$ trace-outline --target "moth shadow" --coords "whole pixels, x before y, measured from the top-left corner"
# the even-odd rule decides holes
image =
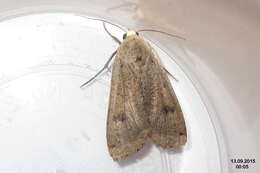
[[[167,149],[166,152],[170,155],[174,155],[183,153],[184,149],[183,147],[178,147],[180,148],[172,149]]]
[[[183,155],[182,154],[185,150],[185,148],[181,147],[180,148],[172,149],[164,149],[160,148],[160,151],[163,158],[164,156],[164,162],[163,160],[164,164],[165,164],[169,166],[169,172],[173,172],[174,169],[174,172],[180,172],[180,170],[182,166],[183,159],[182,158]],[[167,155],[169,156],[166,156]]]
[[[151,143],[146,143],[142,149],[142,150],[138,152],[132,156],[125,160],[119,161],[118,164],[120,167],[125,167],[138,162],[138,160],[141,160],[147,156],[150,152],[153,144]]]

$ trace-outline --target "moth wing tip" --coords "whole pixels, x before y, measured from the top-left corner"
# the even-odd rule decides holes
[[[123,145],[117,147],[111,148],[109,148],[109,151],[110,155],[115,162],[126,160],[127,158],[132,156],[138,152],[142,149],[145,143],[145,140],[139,140],[132,143],[129,143],[123,146]]]

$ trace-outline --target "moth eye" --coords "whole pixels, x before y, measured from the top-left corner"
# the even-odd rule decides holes
[[[126,32],[123,36],[123,38],[124,40],[127,36]]]

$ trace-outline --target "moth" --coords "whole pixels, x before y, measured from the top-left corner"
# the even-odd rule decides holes
[[[107,124],[107,130],[106,134],[108,150],[114,161],[118,161],[126,159],[141,150],[145,144],[149,140],[157,146],[166,149],[172,149],[177,148],[185,144],[187,140],[186,128],[182,110],[168,77],[167,72],[163,66],[158,55],[150,45],[139,36],[138,32],[130,31],[124,34],[122,43],[116,39],[120,44],[119,48],[114,52],[102,70],[98,72],[95,76],[81,86],[82,87],[91,81],[107,67],[111,59],[115,56],[112,68],[112,76],[108,111]]]

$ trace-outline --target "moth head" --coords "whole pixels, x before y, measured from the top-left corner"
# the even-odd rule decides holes
[[[131,35],[135,35],[139,36],[139,33],[135,31],[129,30],[131,31],[129,31],[125,33],[124,32],[123,39],[123,40],[127,38],[127,37]]]
[[[140,69],[144,66],[151,55],[151,52],[149,48],[143,39],[139,37],[137,32],[132,31],[131,33],[130,31],[124,34],[124,39],[120,46],[117,52],[123,56],[120,56],[120,57],[122,61],[121,62],[125,64],[131,64],[137,68],[134,69]]]

